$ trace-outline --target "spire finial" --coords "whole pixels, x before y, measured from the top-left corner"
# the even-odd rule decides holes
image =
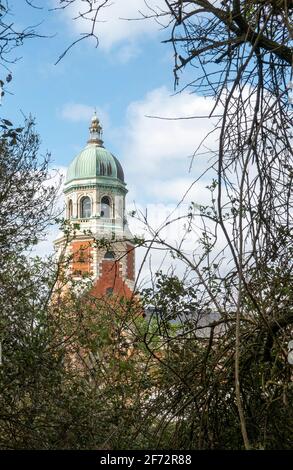
[[[88,141],[88,143],[94,143],[100,145],[98,146],[103,146],[102,133],[102,128],[96,113],[96,109],[95,107],[94,112],[94,113],[91,120],[91,124],[89,128],[90,132],[90,137]]]

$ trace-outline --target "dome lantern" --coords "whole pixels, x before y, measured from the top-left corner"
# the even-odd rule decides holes
[[[127,193],[124,177],[123,169],[118,159],[104,147],[102,137],[102,127],[98,118],[95,112],[92,118],[90,128],[90,137],[84,149],[73,159],[68,168],[65,183],[65,189],[73,185],[78,181],[83,180],[85,181],[92,180],[91,182],[97,184],[104,184],[115,187],[122,187]]]
[[[91,121],[91,124],[89,128],[90,132],[90,137],[88,141],[89,144],[93,143],[98,145],[99,146],[103,147],[102,133],[102,128],[101,126],[98,118],[95,111]]]

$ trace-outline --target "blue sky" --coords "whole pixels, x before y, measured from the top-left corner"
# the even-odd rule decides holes
[[[23,57],[11,67],[13,78],[2,101],[2,115],[16,123],[22,122],[21,112],[35,116],[42,143],[42,152],[49,150],[52,154],[52,165],[59,168],[64,173],[69,163],[84,146],[88,137],[89,120],[95,106],[103,126],[105,146],[117,156],[123,165],[129,190],[128,199],[129,206],[134,202],[143,210],[148,208],[152,224],[160,224],[164,218],[176,205],[191,184],[207,166],[207,155],[198,157],[189,171],[192,154],[211,126],[210,120],[166,121],[150,119],[145,115],[156,115],[168,117],[199,115],[207,115],[211,109],[213,100],[185,92],[174,96],[173,53],[171,45],[161,44],[162,40],[168,38],[168,31],[161,28],[152,20],[131,22],[118,19],[122,16],[137,17],[139,8],[146,10],[143,0],[115,0],[100,19],[107,20],[98,25],[99,47],[95,48],[92,40],[83,41],[70,50],[60,63],[53,65],[65,48],[85,30],[85,24],[71,20],[76,13],[72,8],[62,12],[48,12],[48,8],[58,0],[34,0],[34,4],[43,6],[43,10],[35,10],[26,5],[24,0],[12,0],[11,5],[16,15],[11,19],[21,27],[43,22],[38,28],[39,32],[52,38],[28,40],[23,47],[15,50],[15,55]],[[207,202],[206,181],[193,186],[185,202]],[[184,86],[191,78],[195,78],[196,69],[184,72],[180,86]],[[215,136],[207,140],[202,150],[206,153],[215,146]],[[179,239],[181,226],[171,233],[174,240]],[[149,4],[159,6],[163,4],[163,0],[150,0]]]
[[[12,66],[13,80],[7,90],[14,95],[7,94],[2,104],[2,112],[14,120],[21,119],[21,110],[26,114],[31,113],[35,116],[44,147],[50,149],[56,164],[68,165],[77,149],[83,145],[87,137],[87,125],[84,110],[79,119],[74,115],[71,120],[68,115],[69,105],[82,105],[103,111],[107,118],[104,124],[113,130],[123,126],[128,105],[132,102],[143,98],[149,90],[155,89],[164,85],[173,86],[172,59],[169,48],[160,44],[160,34],[156,32],[145,37],[137,33],[128,39],[118,38],[108,46],[95,48],[93,40],[86,40],[75,46],[60,63],[54,65],[59,56],[70,43],[79,36],[79,31],[70,17],[74,12],[48,12],[48,8],[53,4],[52,0],[39,2],[35,0],[35,4],[47,4],[47,9],[37,10],[31,8],[22,1],[13,1],[15,16],[10,18],[22,27],[43,22],[37,29],[42,34],[55,37],[28,40],[23,47],[15,50],[15,55],[23,58]],[[119,142],[113,135],[105,133],[106,144],[119,155]],[[67,106],[67,114],[61,113]]]

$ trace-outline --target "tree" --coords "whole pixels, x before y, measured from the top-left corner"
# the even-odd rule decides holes
[[[152,238],[144,243],[149,247],[162,247],[187,266],[189,287],[183,282],[181,288],[185,293],[180,304],[171,299],[169,288],[175,288],[171,278],[153,289],[154,300],[159,295],[161,312],[173,305],[173,316],[179,315],[180,310],[190,311],[190,290],[193,298],[192,311],[184,323],[184,328],[191,327],[195,344],[202,329],[199,319],[202,313],[209,319],[205,325],[207,337],[202,338],[203,352],[194,352],[202,367],[202,375],[210,378],[202,383],[195,382],[194,386],[201,389],[197,413],[203,416],[199,421],[190,419],[197,427],[199,447],[208,446],[241,447],[239,436],[219,439],[228,420],[236,431],[239,423],[244,447],[286,447],[289,439],[277,431],[286,416],[287,431],[291,418],[287,405],[290,376],[285,347],[292,322],[292,298],[290,288],[292,280],[292,158],[289,97],[292,56],[290,45],[292,30],[290,23],[292,1],[255,1],[227,0],[216,4],[207,0],[171,1],[165,0],[165,9],[152,7],[146,15],[166,24],[166,32],[170,36],[165,42],[173,47],[175,60],[174,70],[176,87],[184,69],[200,70],[189,84],[190,91],[214,97],[214,107],[209,117],[218,119],[215,130],[218,149],[211,152],[214,177],[211,186],[211,205],[204,207],[193,203],[186,217],[188,230],[193,231],[196,219],[202,222],[202,238],[194,253],[185,253],[181,245],[170,246],[158,232],[149,227]],[[96,34],[99,12],[108,2],[89,3],[79,17],[89,29],[79,40]],[[176,375],[166,360],[167,374],[175,374],[178,388],[183,387],[190,372]],[[189,351],[190,337],[183,328],[182,342]],[[61,0],[59,8],[66,8],[75,2]],[[220,402],[213,399],[215,387],[219,392]],[[174,419],[178,419],[178,407],[175,399]],[[222,405],[229,400],[230,414]],[[209,372],[211,365],[216,375],[211,378]],[[169,346],[178,339],[167,338]],[[214,317],[212,321],[208,317],[212,313]],[[191,398],[195,391],[189,390]],[[278,403],[280,413],[274,406]],[[174,359],[175,351],[170,347]],[[193,371],[197,371],[196,360]],[[158,358],[161,365],[166,363]]]
[[[20,285],[24,285],[24,302],[11,302],[10,314],[17,313],[11,325],[10,342],[16,334],[24,345],[30,333],[34,339],[39,328],[29,329],[29,325],[46,324],[44,344],[52,345],[53,356],[47,356],[43,350],[34,349],[33,368],[23,375],[21,397],[13,395],[16,403],[21,404],[20,421],[13,431],[15,446],[39,446],[43,437],[44,422],[53,430],[45,446],[75,447],[88,445],[120,448],[129,445],[180,448],[262,448],[271,449],[290,448],[293,417],[289,404],[292,400],[291,371],[287,359],[286,345],[290,337],[292,318],[292,160],[289,89],[292,58],[290,47],[292,1],[254,1],[226,0],[215,5],[207,0],[166,2],[164,10],[151,10],[149,16],[166,24],[167,43],[173,47],[175,59],[175,85],[179,87],[179,79],[185,68],[202,71],[189,83],[189,90],[214,97],[214,107],[209,117],[218,119],[214,132],[219,147],[211,152],[213,175],[210,206],[191,204],[186,217],[187,231],[193,231],[201,223],[202,233],[193,253],[184,251],[183,242],[172,246],[144,220],[149,229],[151,239],[140,241],[143,246],[161,248],[187,267],[182,279],[174,274],[154,276],[152,288],[143,293],[142,302],[152,306],[156,321],[138,323],[130,314],[131,308],[122,309],[99,303],[82,302],[80,298],[73,298],[67,309],[57,305],[54,313],[55,327],[45,320],[50,311],[44,302],[32,310],[32,298],[42,299],[41,291],[31,289],[33,275],[15,277],[16,286],[11,276],[5,283],[13,286],[14,296]],[[69,336],[71,346],[99,352],[85,377],[57,366],[59,376],[48,382],[38,375],[42,398],[50,390],[63,399],[56,401],[50,393],[51,413],[38,412],[40,400],[28,392],[26,379],[37,371],[38,357],[45,357],[45,372],[59,356],[55,338],[62,331],[59,343]],[[85,2],[89,10],[80,14],[90,28],[84,37],[95,36],[99,12],[109,1]],[[130,362],[122,360],[120,350],[127,330],[132,345],[140,351]],[[28,425],[23,416],[37,416],[32,440],[18,430]],[[18,357],[12,355],[17,346],[11,342],[11,367],[18,363]],[[77,0],[60,0],[59,8],[67,8]],[[2,245],[11,254],[11,245],[4,232]],[[123,427],[129,429],[129,438],[121,439],[120,432]],[[4,428],[4,447],[11,441],[11,437]],[[104,428],[112,429],[106,441],[101,438]],[[93,411],[93,421],[85,414],[88,404]],[[69,391],[75,391],[77,399],[71,404]],[[34,242],[37,223],[28,239]],[[13,201],[6,200],[13,210],[18,210]],[[8,212],[3,211],[4,219],[10,221]],[[87,437],[87,441],[82,441],[81,428]],[[30,365],[29,353],[23,363]],[[62,419],[55,419],[57,411]],[[25,326],[19,321],[25,317]],[[28,278],[30,289],[25,288]]]
[[[213,168],[217,171],[212,186],[211,207],[192,206],[187,218],[190,231],[198,217],[203,220],[202,246],[189,256],[176,247],[169,246],[156,232],[154,239],[169,249],[185,264],[194,278],[193,289],[209,301],[223,326],[221,335],[215,339],[213,322],[206,345],[208,355],[224,361],[226,373],[234,379],[225,383],[220,375],[216,386],[223,390],[222,400],[232,392],[233,382],[242,435],[245,448],[261,446],[286,447],[287,439],[270,438],[267,426],[271,423],[278,428],[286,414],[288,427],[293,418],[287,415],[287,398],[283,400],[281,389],[287,390],[290,382],[290,374],[284,350],[292,322],[292,298],[290,292],[292,277],[292,156],[290,129],[289,77],[292,55],[289,43],[292,34],[289,18],[292,7],[291,2],[252,2],[226,1],[217,6],[205,1],[166,1],[166,10],[155,15],[160,19],[167,18],[172,37],[165,42],[172,44],[175,54],[175,80],[178,85],[179,72],[188,65],[196,66],[203,72],[188,85],[195,91],[215,97],[215,105],[210,117],[220,110],[221,116],[215,130],[218,134],[218,149],[214,153]],[[203,390],[206,401],[216,383],[212,380]],[[219,253],[218,237],[224,237],[227,246]],[[209,405],[198,408],[206,417],[211,415]],[[199,308],[194,308],[193,328],[197,330],[197,313]],[[214,427],[211,423],[207,433],[207,443]],[[272,406],[279,401],[280,413]],[[267,392],[270,383],[274,384],[273,391]],[[231,357],[225,352],[228,345]],[[229,260],[230,268],[225,263],[225,258]],[[258,384],[255,391],[252,381]],[[208,375],[207,361],[204,368]],[[234,360],[234,375],[231,369]]]
[[[28,254],[29,249],[39,241],[50,224],[54,223],[56,212],[55,205],[57,201],[58,186],[50,184],[49,159],[47,154],[43,159],[38,156],[39,144],[39,138],[34,129],[33,120],[27,119],[23,128],[13,128],[11,123],[7,120],[2,120],[2,133],[0,141],[0,253],[1,266],[0,271],[1,313],[9,318],[14,318],[14,303],[21,302],[22,295],[26,296],[26,288],[22,289],[28,280],[23,274],[25,270],[25,254]]]
[[[3,120],[2,128],[3,130],[0,142],[0,218],[1,222],[0,237],[0,253],[4,260],[12,253],[21,253],[30,246],[36,244],[40,236],[43,235],[48,226],[54,222],[54,218],[57,214],[55,207],[59,186],[53,182],[54,172],[50,174],[49,167],[50,154],[40,157],[38,153],[40,144],[40,140],[34,129],[34,123],[32,119],[26,119],[24,127],[14,129],[8,120]]]
[[[15,7],[12,5],[10,0],[0,0],[0,64],[1,68],[0,81],[0,102],[5,92],[5,84],[9,84],[12,79],[11,65],[15,63],[20,58],[13,55],[15,49],[21,46],[29,39],[44,37],[35,30],[35,27],[28,26],[23,29],[19,29],[19,25],[14,20]],[[25,4],[31,8],[35,8],[35,6],[31,0],[24,0],[23,4]]]
[[[34,425],[34,417],[40,404],[38,397],[41,379],[52,377],[52,364],[59,361],[43,350],[50,338],[45,339],[43,328],[45,317],[45,310],[39,306],[48,304],[48,289],[40,289],[42,279],[48,280],[39,259],[32,263],[27,259],[29,250],[44,234],[48,225],[53,223],[56,212],[55,206],[57,199],[58,187],[50,183],[49,156],[39,158],[39,138],[34,129],[34,122],[28,118],[22,128],[14,128],[8,120],[3,119],[0,146],[0,256],[1,263],[0,274],[0,339],[2,347],[2,364],[0,368],[1,379],[0,383],[1,393],[0,446],[7,448],[18,447],[18,443],[30,442],[28,430]],[[60,370],[55,369],[58,376]]]

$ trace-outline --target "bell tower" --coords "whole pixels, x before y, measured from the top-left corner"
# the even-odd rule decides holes
[[[135,276],[135,258],[133,238],[128,227],[125,215],[125,199],[127,192],[122,166],[116,157],[104,147],[102,137],[102,128],[95,112],[89,128],[90,134],[86,147],[75,157],[68,167],[64,189],[66,212],[66,219],[77,227],[75,234],[66,246],[66,252],[69,256],[70,262],[70,275],[73,279],[80,280],[89,275],[93,281],[92,294],[98,297],[106,295],[116,295],[130,298],[133,292]],[[55,242],[55,249],[60,252],[64,248],[66,241],[65,234],[60,234]]]

